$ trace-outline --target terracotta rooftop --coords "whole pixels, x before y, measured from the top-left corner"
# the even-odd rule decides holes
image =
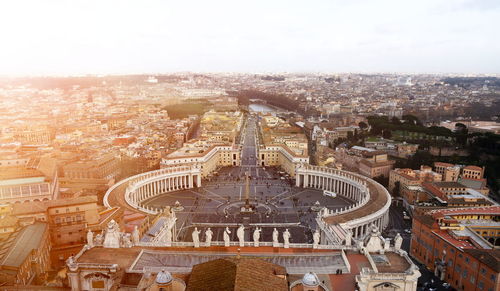
[[[219,259],[196,265],[193,268],[187,284],[187,290],[196,291],[206,290],[208,285],[214,290],[226,291],[235,290],[267,290],[271,291],[288,290],[287,282],[284,275],[286,274],[285,268],[265,261],[260,259],[240,258],[229,258],[225,259]]]
[[[30,202],[20,203],[13,204],[12,211],[12,215],[22,215],[36,213],[45,212],[48,208],[75,205],[90,203],[97,203],[97,196],[81,196],[81,197],[62,199],[43,201]]]

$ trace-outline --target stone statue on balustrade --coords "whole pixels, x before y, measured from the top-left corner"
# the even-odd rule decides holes
[[[94,245],[99,245],[99,246],[103,244],[104,238],[102,233],[100,233],[96,235],[94,241]]]
[[[211,244],[213,233],[209,227],[205,232],[206,241],[206,245],[208,248]]]
[[[196,226],[192,233],[192,238],[194,245],[195,249],[196,248],[200,247],[200,243],[199,238],[200,231],[199,231]]]
[[[244,230],[244,226],[243,225],[239,225],[241,226],[237,229],[237,235],[239,242],[239,246],[242,247],[244,246],[245,238]]]
[[[260,236],[262,229],[258,227],[254,230],[253,234],[254,246],[254,247],[258,247],[259,246],[259,242]]]
[[[122,246],[126,248],[131,248],[132,246],[131,238],[131,234],[127,233],[122,235]]]
[[[94,245],[94,243],[93,232],[89,229],[87,233],[87,245],[92,248]]]
[[[104,240],[103,247],[108,248],[119,248],[120,246],[121,235],[118,224],[113,220],[112,220],[108,223],[107,228],[104,236]]]
[[[290,240],[290,236],[291,236],[289,231],[287,228],[283,233],[284,248],[289,248]]]
[[[140,240],[139,233],[137,225],[136,226],[135,224],[134,229],[132,233],[132,241],[134,245],[138,245]]]
[[[231,232],[228,227],[226,227],[223,234],[224,244],[225,247],[229,247],[230,245],[230,236],[228,236],[232,233]]]
[[[313,248],[317,248],[320,242],[320,233],[318,229],[317,228],[313,235]]]
[[[279,233],[277,229],[275,227],[272,234],[273,242],[273,247],[279,247],[279,240],[278,242]]]
[[[397,233],[396,237],[394,239],[394,246],[396,250],[400,250],[403,242],[403,239],[401,235],[399,234],[401,233]]]
[[[345,245],[347,246],[351,246],[352,242],[352,238],[353,234],[351,229],[348,229],[346,233],[345,240]]]

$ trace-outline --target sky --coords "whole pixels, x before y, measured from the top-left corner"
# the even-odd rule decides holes
[[[499,74],[500,69],[500,0],[301,0],[254,0],[250,1],[228,0],[129,1],[93,0],[1,0],[0,5],[0,75],[53,75],[165,73],[186,71],[199,72],[323,72],[327,73],[356,72]]]

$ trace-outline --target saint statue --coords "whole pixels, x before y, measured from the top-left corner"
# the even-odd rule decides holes
[[[241,225],[240,226],[237,230],[237,236],[239,240],[239,246],[242,247],[244,246],[244,227],[245,226]]]
[[[231,246],[230,245],[230,239],[229,234],[231,234],[231,232],[227,226],[224,231],[223,237],[224,241],[224,245],[227,247]]]
[[[213,233],[209,227],[205,232],[206,242],[206,246],[210,246],[212,239]]]
[[[112,220],[108,223],[107,227],[106,232],[104,236],[104,242],[103,247],[108,248],[119,248],[120,246],[120,240],[121,236],[118,225],[114,220]]]
[[[260,234],[262,230],[261,229],[257,227],[254,231],[253,233],[254,247],[258,247],[259,245]]]
[[[138,245],[139,241],[140,241],[138,228],[136,224],[134,227],[134,229],[132,233],[132,241],[134,245]]]
[[[93,237],[93,232],[89,229],[87,233],[87,244],[89,247],[93,247],[94,246]]]
[[[286,229],[283,233],[284,248],[289,248],[289,247],[290,241],[289,243],[290,237],[290,233],[288,229]]]
[[[279,233],[277,229],[275,227],[272,234],[273,242],[273,247],[278,247],[279,245],[278,236],[279,238]]]
[[[192,233],[192,238],[194,245],[195,248],[200,247],[199,236],[200,232],[197,228],[196,226],[194,230]]]
[[[313,248],[317,248],[319,244],[320,240],[320,233],[316,228],[316,230],[313,235]]]

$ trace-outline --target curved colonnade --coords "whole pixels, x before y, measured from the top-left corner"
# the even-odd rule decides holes
[[[328,245],[342,245],[352,237],[358,239],[363,237],[370,232],[370,226],[375,225],[380,229],[384,229],[388,223],[389,207],[391,203],[391,197],[385,188],[373,180],[355,173],[329,168],[307,165],[303,164],[296,169],[296,187],[326,190],[345,197],[356,202],[352,205],[342,209],[333,211],[325,208],[319,212],[316,220],[321,232],[321,244]],[[143,202],[160,194],[183,189],[188,189],[201,186],[201,172],[199,168],[184,166],[178,166],[144,173],[124,179],[111,187],[105,194],[104,203],[106,207],[123,206],[149,214],[157,214],[161,209],[143,206]]]
[[[112,207],[110,200],[111,196],[121,196],[122,200],[115,197],[115,201],[125,201],[129,207],[142,212],[150,214],[156,214],[162,209],[156,209],[152,207],[144,206],[143,202],[160,194],[171,192],[183,189],[188,189],[201,186],[201,172],[199,168],[184,166],[178,166],[142,173],[125,179],[112,186],[106,193],[103,200],[106,207]]]
[[[355,204],[343,209],[339,211],[327,210],[321,211],[317,218],[317,222],[322,231],[323,243],[331,243],[335,244],[344,242],[347,236],[351,236],[355,238],[359,238],[363,237],[370,232],[370,226],[375,225],[381,230],[385,228],[389,221],[389,209],[391,202],[391,197],[387,190],[381,185],[375,181],[364,176],[351,172],[329,168],[307,165],[303,165],[297,169],[296,176],[296,187],[312,188],[330,191],[348,198],[355,201]]]

